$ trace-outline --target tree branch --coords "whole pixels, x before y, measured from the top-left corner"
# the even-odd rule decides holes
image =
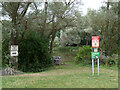
[[[20,43],[25,40],[30,36],[31,36],[33,32],[30,32],[26,37],[22,38],[19,42]]]
[[[26,6],[22,12],[21,15],[21,17],[24,17],[27,11],[29,6],[31,3],[32,2],[28,2]]]

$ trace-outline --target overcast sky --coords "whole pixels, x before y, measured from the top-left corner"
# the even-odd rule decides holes
[[[87,8],[90,8],[98,10],[102,5],[103,3],[104,2],[108,0],[81,0],[84,5],[83,4],[82,9],[84,16],[87,12]]]

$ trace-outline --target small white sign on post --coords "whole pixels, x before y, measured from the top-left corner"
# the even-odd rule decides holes
[[[18,45],[11,45],[11,51],[18,51]]]
[[[94,52],[98,52],[98,48],[94,48]]]
[[[18,45],[11,45],[11,54],[10,52],[11,56],[18,56]]]
[[[11,56],[18,56],[18,51],[11,51]]]

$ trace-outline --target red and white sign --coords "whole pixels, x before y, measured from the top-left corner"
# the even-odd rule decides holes
[[[92,46],[93,48],[98,47],[99,47],[99,36],[92,36]]]

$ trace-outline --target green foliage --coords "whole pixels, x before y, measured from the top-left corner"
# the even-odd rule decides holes
[[[18,68],[24,72],[37,72],[45,70],[46,68],[52,65],[51,55],[49,53],[48,44],[49,46],[48,39],[39,37],[35,34],[36,35],[33,35],[24,41],[19,45],[19,55]]]
[[[83,63],[85,65],[92,63],[91,62],[91,55],[92,47],[88,46],[84,46],[79,48],[79,52],[76,57],[75,62],[76,63],[78,64]]]
[[[10,57],[9,56],[9,41],[10,40],[6,39],[2,41],[2,63],[4,67],[5,64],[9,64]]]

